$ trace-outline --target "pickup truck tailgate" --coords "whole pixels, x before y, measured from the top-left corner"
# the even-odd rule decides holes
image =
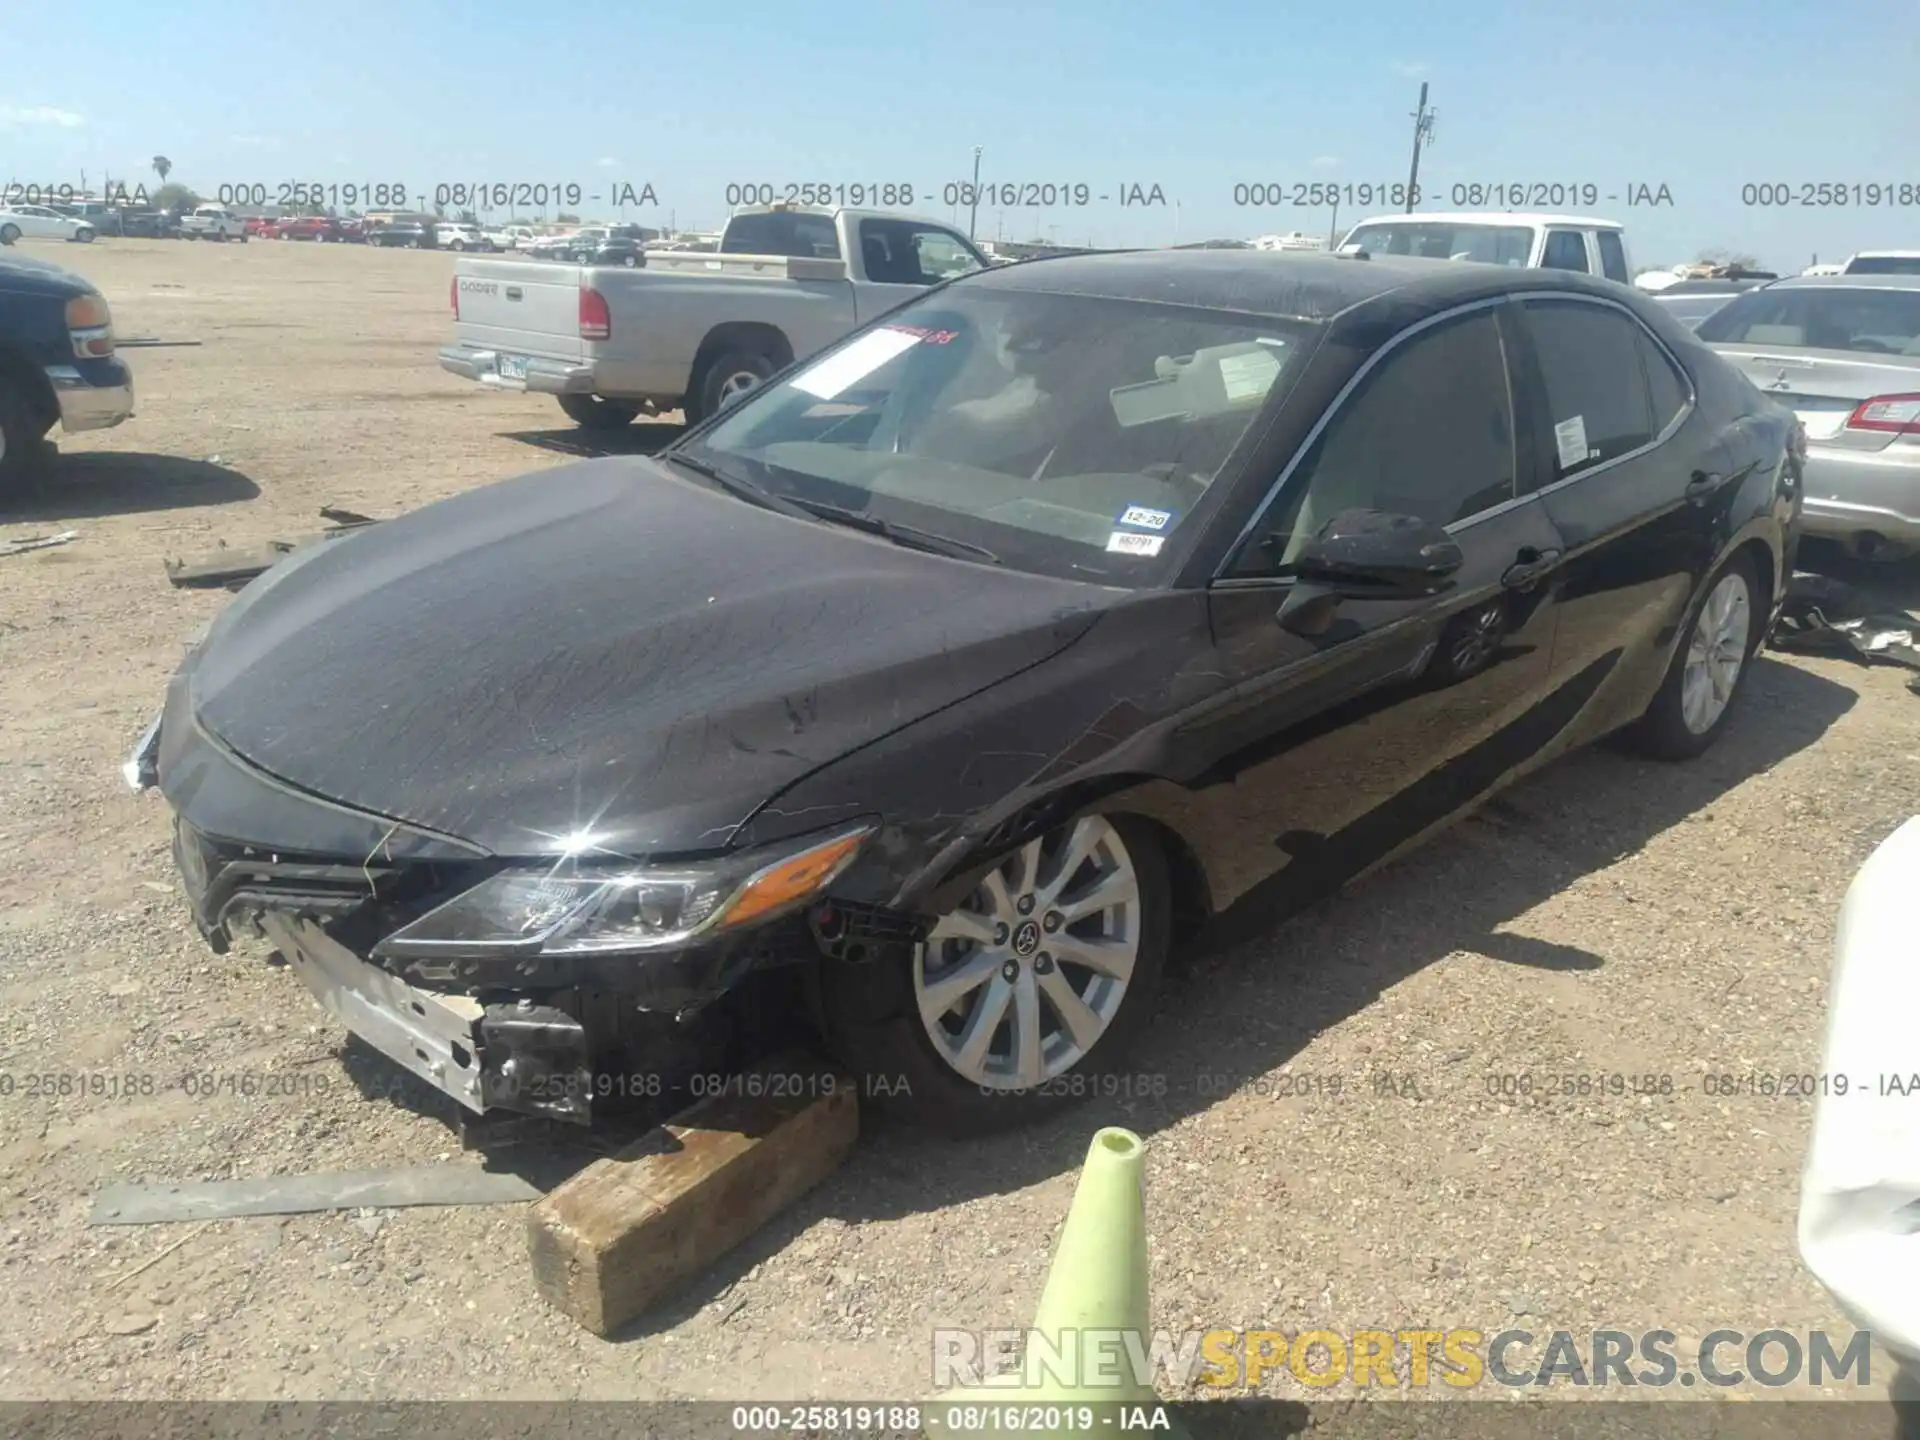
[[[582,271],[576,266],[554,263],[474,260],[457,261],[455,282],[458,310],[455,335],[459,344],[521,356],[532,356],[568,361],[583,360],[587,349],[579,334],[579,293]]]

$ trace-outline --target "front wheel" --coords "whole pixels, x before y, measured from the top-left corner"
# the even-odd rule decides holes
[[[83,228],[76,231],[74,238],[77,243],[86,244],[92,244],[96,237],[96,232],[90,228]]]
[[[452,251],[458,252],[465,250],[465,245],[463,241],[456,239],[449,242],[446,248]]]
[[[1752,562],[1744,555],[1736,555],[1712,575],[1686,626],[1667,675],[1647,711],[1628,732],[1627,738],[1643,755],[1660,760],[1688,760],[1705,752],[1718,738],[1727,723],[1761,637],[1759,585]]]
[[[763,353],[744,349],[732,349],[715,356],[702,373],[696,386],[694,396],[697,413],[687,415],[688,423],[698,423],[749,391],[757,388],[779,368],[773,358]]]
[[[0,225],[0,246],[11,246],[15,244],[22,233],[16,225],[9,223]]]
[[[557,396],[564,413],[582,428],[593,430],[618,430],[630,424],[639,414],[642,407],[637,402],[573,394]]]
[[[1017,1126],[1094,1096],[1125,1094],[1116,1084],[1134,1038],[1154,1008],[1170,945],[1170,887],[1165,856],[1152,827],[1126,816],[1088,815],[1028,843],[991,869],[968,898],[940,919],[910,955],[900,1014],[873,1024],[870,971],[828,960],[822,990],[830,1045],[871,1083],[867,1088],[884,1108],[948,1134],[970,1135]]]

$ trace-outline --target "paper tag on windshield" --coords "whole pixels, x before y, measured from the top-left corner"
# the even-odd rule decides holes
[[[1569,419],[1555,424],[1554,429],[1560,469],[1569,470],[1589,459],[1588,443],[1583,416],[1577,415]]]
[[[884,328],[865,335],[800,374],[792,382],[796,388],[825,400],[830,400],[898,355],[920,343],[921,336],[893,329]]]
[[[1227,400],[1231,403],[1263,396],[1271,386],[1280,369],[1281,359],[1269,351],[1259,350],[1223,357],[1218,362]]]
[[[1106,548],[1108,552],[1147,556],[1157,555],[1163,546],[1166,537],[1162,535],[1123,531],[1115,531],[1110,535]]]

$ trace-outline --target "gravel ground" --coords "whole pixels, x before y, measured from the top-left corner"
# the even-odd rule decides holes
[[[1792,1223],[1810,1110],[1799,1098],[1715,1099],[1700,1093],[1703,1074],[1816,1068],[1834,915],[1854,868],[1920,801],[1919,705],[1895,672],[1771,656],[1756,663],[1744,713],[1709,757],[1675,769],[1597,751],[1570,758],[1423,849],[1254,942],[1199,963],[1174,984],[1138,1069],[1168,1077],[1164,1097],[1096,1103],[1045,1127],[959,1148],[876,1127],[843,1171],[632,1334],[604,1343],[544,1307],[531,1292],[520,1206],[89,1229],[92,1194],[108,1181],[245,1177],[467,1161],[444,1117],[338,1032],[257,945],[215,957],[191,930],[173,880],[162,803],[126,792],[116,771],[189,637],[227,597],[169,588],[161,560],[313,530],[323,503],[385,516],[505,475],[565,462],[566,424],[549,399],[483,392],[439,372],[450,256],[283,243],[216,246],[124,241],[21,248],[79,266],[112,300],[121,335],[198,344],[132,349],[141,414],[112,433],[65,439],[47,482],[0,508],[0,540],[73,528],[76,542],[0,563],[0,1075],[1,1273],[19,1318],[0,1340],[0,1395],[9,1398],[784,1398],[924,1395],[932,1324],[1002,1329],[1027,1323],[1090,1131],[1117,1122],[1146,1135],[1156,1326],[1575,1328],[1852,1330],[1797,1262]],[[1673,1076],[1662,1098],[1495,1098],[1488,1076],[1582,1072]],[[133,1077],[134,1095],[28,1095],[29,1076]],[[589,1154],[518,1149],[496,1161],[548,1179]],[[189,1072],[233,1089],[187,1094]],[[635,448],[672,431],[636,426]],[[272,1082],[293,1095],[234,1094]]]

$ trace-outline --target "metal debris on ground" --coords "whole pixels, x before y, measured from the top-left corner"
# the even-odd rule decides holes
[[[219,549],[196,560],[171,560],[163,562],[170,584],[177,588],[238,590],[297,549],[350,533],[380,522],[355,512],[328,505],[319,510],[320,517],[333,522],[331,528],[288,540],[269,540],[262,545],[229,551],[223,543]]]
[[[135,1225],[352,1209],[505,1204],[539,1200],[544,1192],[517,1174],[485,1171],[465,1164],[404,1169],[222,1181],[107,1185],[97,1195],[89,1225]]]
[[[78,538],[78,531],[67,531],[56,535],[30,537],[25,539],[9,542],[0,547],[0,556],[12,555],[65,544]]]
[[[1798,571],[1790,580],[1780,618],[1767,640],[1770,647],[1792,653],[1839,654],[1873,663],[1890,663],[1920,672],[1920,615],[1868,590],[1828,576]],[[1908,682],[1908,690],[1920,695],[1920,673]]]

